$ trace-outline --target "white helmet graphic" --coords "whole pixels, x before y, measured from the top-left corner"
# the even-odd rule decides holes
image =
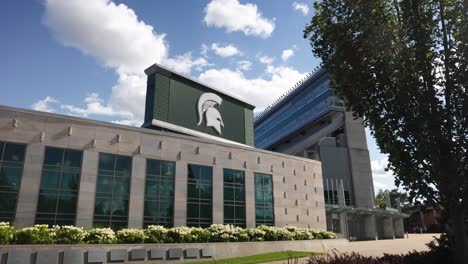
[[[217,105],[219,106],[222,102],[222,98],[217,95],[213,93],[204,93],[199,97],[197,105],[198,116],[198,120],[199,120],[197,125],[201,124],[203,120],[203,115],[205,112],[206,122],[206,126],[214,128],[218,134],[222,135],[221,129],[224,125],[223,121],[219,112],[215,107]]]

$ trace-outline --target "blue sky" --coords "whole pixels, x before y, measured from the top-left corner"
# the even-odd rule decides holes
[[[0,83],[1,91],[0,104],[79,116],[137,126],[142,123],[146,80],[143,70],[153,63],[157,62],[238,96],[254,104],[261,110],[319,65],[320,61],[314,57],[307,41],[302,38],[302,30],[313,14],[313,1],[245,1],[231,0],[185,1],[181,0],[159,1],[130,0],[126,1],[94,0],[30,0],[26,1],[7,1],[0,11],[0,25],[2,36],[0,43]],[[375,189],[394,187],[392,174],[384,171],[386,157],[379,152],[368,132],[368,143],[372,162]]]

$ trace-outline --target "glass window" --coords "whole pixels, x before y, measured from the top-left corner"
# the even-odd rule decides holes
[[[117,230],[128,226],[128,208],[130,187],[131,169],[132,161],[131,157],[104,153],[99,153],[99,164],[97,180],[94,216],[94,227],[110,227]]]
[[[274,225],[274,217],[273,194],[273,186],[272,175],[259,173],[254,173],[255,191],[256,225]]]
[[[149,225],[161,225],[167,227],[173,227],[174,188],[175,176],[175,162],[159,160],[147,159],[146,164],[146,174],[145,197],[144,220],[144,225],[145,229]]]
[[[223,170],[224,178],[223,176],[224,202],[224,224],[230,224],[242,227],[246,227],[245,210],[245,172],[239,170],[225,169]]]
[[[212,175],[213,167],[189,164],[188,166],[187,199],[187,226],[207,227],[212,224]]]
[[[71,225],[75,224],[77,202],[81,169],[82,155],[82,151],[76,150],[52,147],[46,147],[45,151],[44,164],[42,172],[39,197],[36,214],[36,224],[62,225],[64,224]]]
[[[25,157],[26,145],[6,142],[0,142],[0,222],[5,221],[10,223],[14,221],[19,190],[20,190],[20,185],[23,172],[24,161]]]

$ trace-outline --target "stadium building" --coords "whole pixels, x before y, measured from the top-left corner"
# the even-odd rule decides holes
[[[239,98],[156,64],[145,70],[148,77],[144,124],[140,128],[57,114],[0,106],[0,221],[9,221],[19,228],[36,224],[74,225],[83,227],[142,228],[148,225],[181,226],[208,226],[212,224],[232,224],[248,228],[260,225],[295,226],[330,230],[352,240],[359,239],[394,238],[403,236],[403,215],[396,209],[374,210],[372,175],[362,120],[352,118],[352,114],[345,111],[344,102],[334,96],[328,85],[328,76],[323,69],[310,75],[276,103],[254,119],[254,106]]]

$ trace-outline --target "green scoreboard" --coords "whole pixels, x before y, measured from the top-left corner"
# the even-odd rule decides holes
[[[254,146],[253,113],[254,106],[240,99],[188,77],[175,72],[160,65],[155,64],[144,71],[148,75],[144,127],[168,130],[180,133],[232,143],[237,143]]]

